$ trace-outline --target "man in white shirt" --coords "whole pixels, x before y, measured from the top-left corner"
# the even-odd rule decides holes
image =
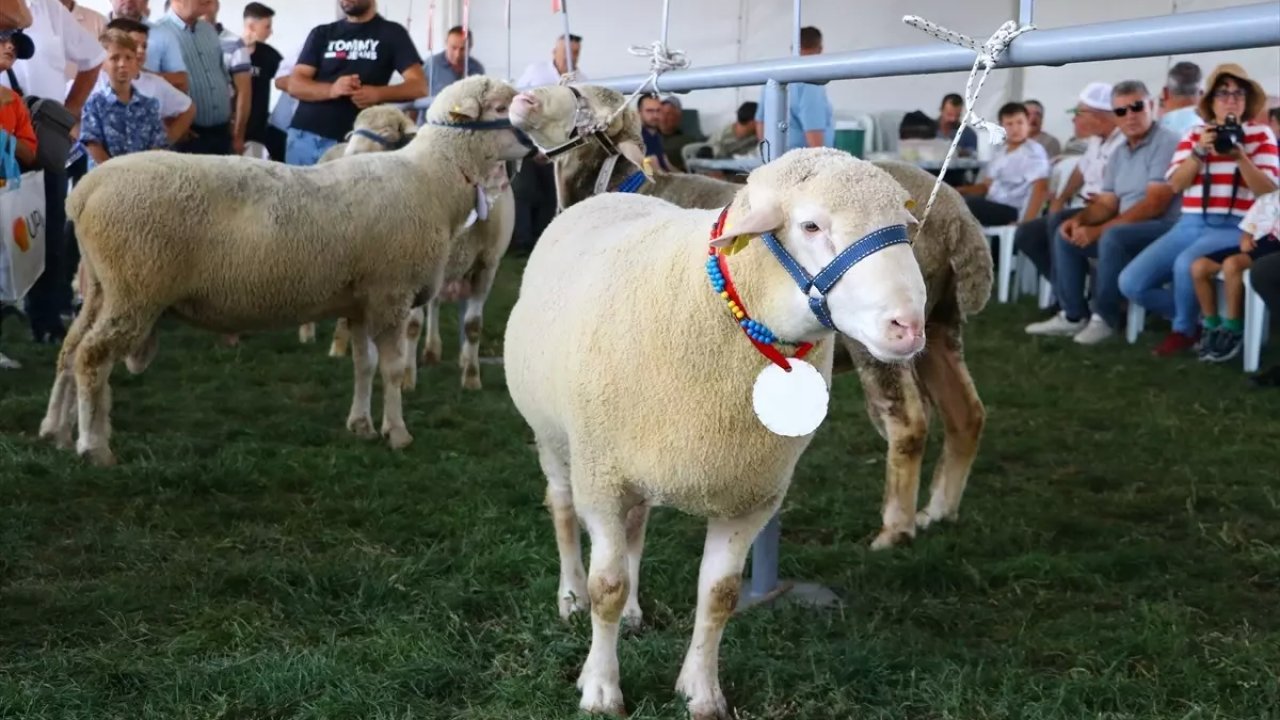
[[[1100,192],[1107,160],[1118,145],[1124,142],[1124,136],[1116,127],[1116,119],[1111,105],[1112,85],[1104,82],[1091,82],[1081,91],[1075,110],[1076,125],[1086,135],[1086,147],[1063,188],[1050,202],[1048,214],[1020,224],[1015,234],[1015,247],[1029,258],[1043,277],[1051,279],[1052,240],[1061,224],[1084,208],[1088,201]]]
[[[82,28],[60,0],[27,0],[33,23],[24,33],[34,41],[35,54],[28,60],[16,64],[12,71],[0,77],[0,83],[18,91],[26,98],[41,97],[61,102],[77,118],[97,79],[99,69],[107,54],[98,41]],[[71,280],[76,267],[69,266],[65,235],[66,215],[65,211],[68,177],[64,159],[54,168],[45,168],[44,186],[46,203],[46,249],[45,270],[26,296],[26,308],[35,341],[59,343],[65,334],[60,315],[72,309]],[[68,64],[73,64],[78,71],[68,90],[66,76]]]
[[[515,84],[518,90],[558,84],[561,78],[568,70],[564,49],[565,42],[563,34],[557,40],[553,49],[553,58],[530,64]],[[575,71],[574,79],[579,82],[586,81],[586,76],[579,70],[579,59],[582,39],[579,35],[569,34],[572,62]]]
[[[60,0],[80,26],[94,38],[100,37],[108,20],[100,13],[77,3],[73,0]],[[78,66],[73,62],[67,62],[66,78],[69,82],[74,80],[79,71]]]

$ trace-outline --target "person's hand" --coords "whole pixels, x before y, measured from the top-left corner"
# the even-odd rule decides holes
[[[1101,234],[1101,228],[1094,226],[1088,226],[1078,225],[1074,228],[1071,240],[1072,244],[1082,248],[1087,247],[1097,242]]]
[[[1073,217],[1066,220],[1059,227],[1059,233],[1061,237],[1071,243],[1075,227],[1078,225],[1076,218]]]
[[[1251,233],[1244,233],[1241,238],[1240,245],[1241,252],[1246,253],[1252,252],[1256,247],[1256,241],[1254,237]]]
[[[361,82],[358,75],[354,74],[344,76],[340,77],[330,85],[329,94],[330,98],[337,98],[352,95],[361,88]]]
[[[1215,128],[1211,127],[1206,127],[1202,132],[1197,144],[1197,149],[1204,153],[1213,153],[1217,133]]]
[[[243,155],[245,151],[245,147],[246,143],[244,137],[234,136],[233,135],[232,144],[233,153],[237,155]]]
[[[351,95],[351,100],[358,108],[362,109],[382,103],[381,88],[376,86],[362,86]]]
[[[1048,212],[1051,215],[1061,212],[1065,208],[1065,203],[1062,199],[1055,197],[1050,202]]]

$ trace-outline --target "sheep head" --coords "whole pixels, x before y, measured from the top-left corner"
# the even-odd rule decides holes
[[[536,88],[519,93],[511,103],[510,118],[513,124],[526,132],[540,148],[546,151],[561,145],[592,128],[601,128],[623,156],[638,167],[642,167],[644,155],[640,119],[635,109],[629,105],[610,120],[616,110],[626,102],[625,96],[611,89],[588,85],[563,86],[555,85]]]
[[[722,235],[713,245],[739,248],[765,261],[752,288],[757,313],[778,336],[796,338],[812,337],[826,330],[811,307],[810,298],[821,295],[814,289],[806,295],[758,235],[771,232],[783,249],[814,278],[843,252],[868,235],[889,226],[914,224],[914,220],[907,208],[911,195],[884,170],[839,150],[828,148],[795,149],[753,171],[730,208]],[[926,293],[922,272],[909,243],[900,243],[874,250],[847,269],[824,296],[834,329],[862,343],[873,356],[884,362],[906,361],[923,349]]]
[[[364,108],[355,119],[353,131],[348,138],[344,156],[383,151],[403,146],[416,132],[416,126],[402,110],[390,105],[378,105]]]
[[[438,94],[427,111],[428,124],[449,126],[494,138],[490,144],[494,156],[486,159],[496,162],[519,160],[532,154],[533,150],[523,132],[509,125],[508,109],[517,92],[509,83],[482,75],[465,78],[449,85]]]

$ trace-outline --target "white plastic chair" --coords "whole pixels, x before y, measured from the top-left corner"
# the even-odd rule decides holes
[[[1243,370],[1248,373],[1258,372],[1260,363],[1261,349],[1267,338],[1269,325],[1269,311],[1261,297],[1254,289],[1251,282],[1251,270],[1246,270],[1243,277],[1245,289],[1243,327]]]

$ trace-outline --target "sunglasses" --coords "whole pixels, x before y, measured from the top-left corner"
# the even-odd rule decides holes
[[[1247,95],[1247,91],[1240,89],[1234,90],[1220,89],[1214,92],[1214,97],[1222,99],[1244,99]]]
[[[1113,108],[1113,113],[1118,117],[1125,117],[1127,113],[1131,111],[1135,113],[1135,114],[1143,112],[1147,107],[1147,103],[1144,99],[1119,108]]]

